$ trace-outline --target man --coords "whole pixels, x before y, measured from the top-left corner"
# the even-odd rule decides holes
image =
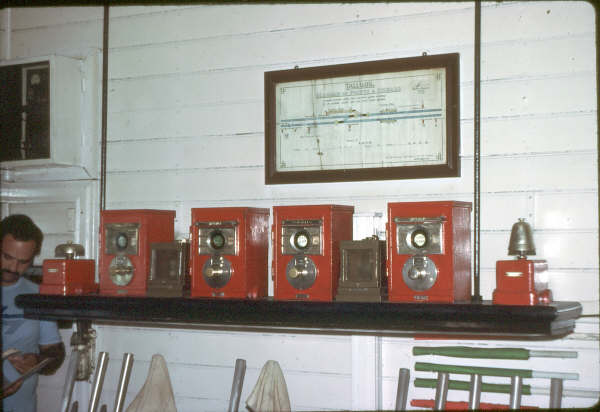
[[[43,237],[42,232],[29,217],[22,215],[11,215],[0,221],[2,306],[2,354],[9,349],[17,349],[19,353],[8,356],[3,362],[3,386],[8,382],[14,382],[22,374],[46,358],[51,358],[50,363],[39,372],[44,375],[51,375],[60,367],[65,357],[65,349],[60,337],[56,323],[24,318],[22,309],[15,306],[15,297],[21,294],[38,293],[39,287],[22,276],[33,262],[34,257],[40,253]],[[35,412],[37,408],[36,399],[37,375],[33,375],[22,382],[16,382],[2,392],[2,404],[4,412]]]

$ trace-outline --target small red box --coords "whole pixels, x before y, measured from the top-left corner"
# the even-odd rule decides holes
[[[268,243],[269,209],[242,207],[224,207],[220,208],[192,208],[191,213],[192,217],[190,255],[191,297],[240,298],[260,298],[268,295]]]
[[[548,287],[547,282],[540,280],[547,268],[547,262],[544,260],[531,260],[523,258],[523,259],[504,260],[496,262],[496,288],[493,293],[493,304],[516,305],[527,305],[531,306],[541,304],[547,304],[552,302],[552,294]]]
[[[99,264],[100,294],[114,296],[145,296],[147,288],[147,279],[150,273],[151,243],[164,242],[172,242],[174,238],[174,227],[175,211],[165,210],[135,209],[133,210],[105,210],[101,212],[100,233],[100,260]]]
[[[388,251],[387,265],[388,275],[388,295],[390,301],[401,302],[427,302],[450,303],[469,301],[471,292],[471,238],[470,225],[471,203],[451,201],[434,201],[432,202],[401,202],[388,204],[388,218],[387,229]]]
[[[97,293],[98,289],[98,285],[95,281],[95,261],[91,259],[47,259],[43,261],[43,275],[42,282],[40,286],[40,294],[59,295],[79,295]]]
[[[352,240],[354,207],[339,205],[304,205],[300,206],[273,206],[273,224],[272,228],[273,248],[272,276],[274,280],[274,299],[279,300],[292,300],[333,301],[337,291],[340,271],[340,241],[345,240]]]

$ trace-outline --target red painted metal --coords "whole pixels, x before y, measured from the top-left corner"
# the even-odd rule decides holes
[[[216,208],[192,208],[191,213],[191,223],[190,231],[191,235],[190,256],[191,297],[249,298],[254,299],[268,296],[268,273],[269,209],[244,207],[218,207]],[[203,266],[212,256],[199,253],[199,230],[196,224],[200,222],[219,225],[219,222],[236,222],[235,228],[237,242],[236,249],[238,254],[226,254],[222,256],[231,263],[232,273],[230,280],[222,287],[211,287],[205,280],[203,274]]]
[[[95,282],[95,261],[91,259],[47,259],[43,261],[43,278],[40,287],[40,294],[65,295],[80,295],[94,293],[98,292],[98,283]]]
[[[547,269],[547,262],[544,260],[530,260],[522,257],[522,259],[502,260],[496,262],[496,287],[492,296],[494,304],[513,305],[529,305],[548,304],[552,302],[552,292],[548,288],[547,282],[541,281],[541,276]]]
[[[101,295],[118,296],[146,296],[147,282],[150,271],[151,243],[160,242],[172,242],[174,238],[174,227],[175,211],[167,210],[136,209],[128,210],[101,210],[100,235],[100,252],[99,273],[100,283],[99,291]],[[134,223],[139,224],[139,229],[137,249],[137,254],[127,256],[131,261],[134,268],[134,274],[130,283],[124,286],[114,284],[109,274],[109,266],[116,254],[107,254],[106,241],[106,225],[115,223]]]
[[[466,302],[470,300],[471,292],[471,237],[470,224],[471,202],[443,201],[433,201],[431,202],[404,202],[388,203],[388,221],[387,225],[388,255],[387,261],[388,279],[388,292],[389,300],[395,302],[448,303]],[[436,282],[427,290],[417,291],[410,288],[403,280],[402,270],[404,265],[413,254],[397,254],[396,224],[394,218],[445,218],[442,227],[442,249],[440,254],[428,254],[427,257],[433,261],[438,270]]]
[[[272,243],[273,241],[273,249],[272,276],[274,281],[274,300],[303,300],[332,302],[336,294],[340,271],[340,241],[353,239],[353,219],[354,207],[342,205],[297,205],[293,206],[273,206]],[[282,233],[283,223],[287,220],[322,220],[321,254],[312,254],[308,255],[317,268],[316,280],[309,288],[302,290],[296,289],[291,285],[286,276],[286,268],[289,262],[293,259],[294,255],[283,255],[282,250]]]

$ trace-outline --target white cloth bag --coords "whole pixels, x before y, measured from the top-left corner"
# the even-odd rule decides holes
[[[135,398],[127,408],[125,412],[176,412],[175,400],[167,367],[164,357],[159,354],[154,354],[152,359],[147,378],[142,388]]]
[[[290,403],[285,379],[279,364],[277,361],[270,360],[265,363],[256,384],[246,403],[248,409],[253,412],[287,412],[291,411]]]

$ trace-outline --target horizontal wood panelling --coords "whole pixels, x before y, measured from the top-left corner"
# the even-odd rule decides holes
[[[15,58],[35,57],[56,54],[77,57],[83,57],[90,53],[94,49],[96,50],[102,48],[102,25],[101,20],[92,19],[94,20],[78,22],[74,24],[37,28],[29,30],[12,32],[13,39],[11,45],[11,58]],[[94,16],[96,13],[90,9],[90,11]]]
[[[171,73],[182,73],[201,70],[211,70],[236,67],[279,64],[285,62],[289,65],[298,62],[354,56],[373,56],[373,45],[376,44],[378,52],[388,52],[394,50],[402,50],[401,45],[410,44],[410,50],[428,50],[431,55],[435,50],[452,45],[460,44],[471,38],[472,12],[464,12],[462,16],[428,15],[413,19],[399,26],[397,22],[380,22],[352,25],[326,26],[308,30],[257,33],[231,37],[225,40],[218,38],[210,38],[178,43],[128,49],[118,49],[111,52],[111,78],[124,78]],[[451,17],[457,23],[451,37],[442,27]],[[427,40],[416,33],[428,32]],[[157,54],[163,58],[156,60]],[[397,57],[403,56],[401,51]],[[320,46],[315,48],[317,42]]]
[[[179,329],[177,336],[171,330],[162,328],[118,327],[98,325],[97,329],[103,333],[98,342],[98,349],[109,345],[116,354],[135,351],[136,360],[149,362],[153,354],[161,353],[169,363],[183,364],[221,368],[233,368],[236,358],[242,358],[246,360],[248,368],[260,369],[268,359],[284,359],[287,354],[294,353],[294,357],[286,360],[286,368],[293,371],[309,370],[314,372],[330,374],[349,374],[352,370],[349,362],[351,355],[350,336],[328,336],[308,334],[290,334],[280,333],[274,334],[259,332],[226,332]],[[326,343],[321,352],[323,358],[313,356],[309,349]],[[152,340],[153,346],[138,347],[139,340]],[[202,341],[201,350],[193,344]],[[127,333],[134,330],[135,334]]]
[[[261,164],[264,157],[264,139],[262,135],[249,134],[236,136],[206,136],[176,139],[172,138],[157,140],[127,141],[111,144],[108,154],[112,164],[121,166],[119,172],[143,170],[150,165],[159,170],[177,168],[183,171],[197,169],[253,167]],[[215,153],[211,156],[207,156],[208,153]],[[220,147],[216,152],[214,147]]]
[[[563,300],[573,300],[584,302],[584,314],[591,315],[596,315],[599,313],[597,304],[599,285],[598,269],[589,269],[578,271],[562,270],[550,268],[548,275],[549,286],[553,293],[553,298],[558,301]]]
[[[239,68],[231,67],[218,71],[210,71],[202,70],[174,75],[167,73],[150,76],[141,76],[138,72],[123,79],[112,79],[111,83],[119,86],[110,89],[111,103],[110,111],[124,110],[115,105],[125,104],[135,98],[135,108],[156,107],[174,107],[212,100],[216,101],[251,98],[262,98],[263,88],[259,87],[264,71],[275,70],[268,65],[255,67],[249,64]],[[587,51],[593,40],[592,34],[585,34],[576,42],[578,48],[571,48],[574,38],[565,38],[495,43],[486,45],[484,60],[486,64],[482,69],[482,79],[483,83],[502,80],[522,78],[526,72],[527,79],[535,76],[548,77],[568,74],[589,73],[596,63]],[[459,47],[461,69],[460,78],[462,83],[467,84],[473,82],[473,52],[471,48]],[[509,52],[517,55],[516,61],[509,66],[501,64]],[[156,94],[158,90],[162,97],[160,100],[144,99],[144,95]]]
[[[508,80],[489,81],[483,84],[481,90],[481,114],[484,118],[489,117],[540,115],[547,115],[565,113],[579,113],[584,114],[595,110],[596,106],[594,82],[595,78],[594,72],[589,71],[574,76],[567,82],[563,76]],[[471,86],[462,87],[461,113],[468,114],[472,119],[473,107],[473,91]]]
[[[593,230],[594,225],[598,221],[597,194],[593,192],[577,193],[568,193],[537,193],[535,197],[536,207],[537,212],[535,216],[535,221],[531,224],[537,229],[582,229]]]
[[[246,4],[137,7],[111,7],[108,100],[108,154],[107,209],[154,208],[176,210],[175,236],[188,236],[192,207],[296,205],[326,203],[354,205],[356,213],[377,212],[386,217],[388,202],[446,200],[473,201],[473,131],[474,8],[472,3],[389,3],[366,4]],[[596,55],[594,9],[585,2],[482,2],[481,105],[481,294],[489,300],[495,287],[495,262],[506,258],[511,226],[522,216],[533,226],[538,258],[549,261],[548,280],[555,299],[581,301],[586,315],[598,314],[598,200]],[[422,55],[460,52],[461,178],[283,185],[264,185],[264,71]],[[410,367],[412,377],[434,375],[414,372],[414,362],[428,359],[435,362],[522,366],[580,372],[580,381],[565,382],[565,388],[599,389],[597,317],[580,318],[575,333],[555,341],[456,340],[422,340],[382,337],[380,362],[370,366],[365,359],[379,359],[376,347],[370,345],[364,358],[357,359],[351,336],[284,334],[98,325],[98,349],[112,354],[103,399],[112,408],[123,351],[134,352],[136,359],[128,396],[131,401],[145,380],[152,354],[161,353],[166,357],[179,411],[224,410],[227,406],[236,357],[247,359],[248,367],[241,404],[242,408],[266,359],[280,361],[294,410],[346,410],[363,403],[368,396],[381,391],[382,401],[369,409],[394,409],[399,367]],[[15,57],[62,53],[78,56],[101,48],[102,8],[56,8],[11,9],[11,54]],[[518,346],[551,350],[577,350],[580,356],[575,360],[480,361],[411,356],[412,345]],[[45,175],[19,171],[13,183],[2,182],[2,202],[32,202],[31,211],[43,214],[43,203],[56,206],[42,220],[56,240],[65,234],[59,220],[71,199],[65,190],[41,183]],[[60,374],[43,380],[39,395],[53,405],[62,383]],[[383,370],[360,394],[352,393],[353,385],[373,373],[373,368]],[[522,405],[548,406],[548,396],[525,396]],[[566,397],[564,407],[591,406],[596,400]],[[433,389],[415,389],[411,382],[410,397],[434,398]],[[482,401],[508,403],[508,395],[483,394]],[[75,391],[88,401],[89,384],[81,382]],[[467,400],[467,392],[450,391],[449,400]],[[548,386],[548,380],[532,380],[538,386]],[[86,125],[99,124],[99,118],[89,118]],[[71,190],[80,190],[74,177]],[[95,245],[97,233],[88,233]]]
[[[125,352],[134,353],[135,361],[128,397],[132,399],[142,385],[148,370],[151,357],[155,353],[161,353],[168,364],[173,389],[178,399],[197,398],[196,406],[212,401],[226,402],[229,397],[234,366],[236,358],[246,359],[247,367],[242,396],[243,401],[248,397],[265,362],[270,359],[278,360],[285,376],[291,399],[306,407],[317,408],[325,395],[318,388],[350,388],[351,356],[350,338],[346,336],[337,337],[333,336],[276,334],[244,332],[223,332],[130,327],[116,327],[97,325],[99,337],[97,344],[98,351],[110,350],[111,361],[106,379],[107,384],[105,396],[113,397],[120,368],[120,360]],[[326,402],[346,409],[348,404],[336,401],[337,390]],[[229,382],[222,385],[207,385],[206,382]],[[152,341],[152,345],[139,345],[140,341]],[[319,355],[315,356],[314,347],[320,347]],[[306,376],[310,376],[310,385],[306,381]]]
[[[200,162],[197,168],[184,170],[173,169],[151,170],[134,170],[126,172],[109,173],[109,196],[123,200],[127,199],[133,202],[167,198],[175,201],[201,199],[208,200],[231,200],[233,196],[244,201],[250,199],[295,199],[300,202],[304,199],[333,199],[353,199],[356,204],[358,199],[375,195],[390,199],[402,192],[425,196],[429,193],[467,193],[472,187],[472,167],[470,159],[462,159],[462,178],[430,179],[319,184],[277,185],[265,186],[262,166],[242,166],[231,168],[204,168]],[[568,155],[531,156],[508,158],[489,158],[482,166],[482,192],[561,190],[582,190],[593,189],[595,185],[588,177],[596,175],[595,154]],[[510,181],[503,178],[508,172],[511,176]],[[151,188],[146,182],[152,182]]]
[[[62,26],[77,25],[83,23],[93,25],[101,21],[103,17],[103,7],[34,7],[30,8],[17,8],[11,9],[12,16],[11,21],[11,25],[14,32],[24,32],[28,30],[48,28],[54,26]]]
[[[481,118],[480,148],[482,156],[518,153],[529,153],[591,151],[596,150],[596,143],[593,137],[596,133],[597,128],[595,111],[575,112],[553,113],[534,115],[524,115],[489,117]],[[472,119],[461,121],[461,155],[468,156],[473,156],[474,134],[474,128]],[[463,115],[468,116],[473,114],[465,113]]]
[[[115,34],[114,48],[183,41],[208,37],[220,37],[261,32],[295,30],[302,28],[309,30],[321,26],[328,26],[349,23],[359,24],[373,20],[391,21],[414,18],[429,14],[452,13],[456,10],[465,9],[466,5],[447,3],[417,5],[405,4],[400,8],[395,3],[381,4],[332,4],[328,5],[310,4],[289,4],[276,7],[264,4],[257,4],[250,8],[242,5],[223,5],[219,7],[180,9],[172,10],[154,7],[155,12],[141,16],[131,15],[129,19],[118,19],[113,26]],[[144,28],[150,26],[156,28],[151,33],[147,33]],[[115,15],[128,8],[116,7]]]
[[[595,116],[595,90],[589,87],[594,77],[585,75],[575,84],[566,85],[562,78],[538,79],[527,82],[527,86],[523,90],[524,82],[496,82],[485,85],[482,93],[497,96],[500,92],[507,97],[503,100],[514,102],[508,105],[488,104],[482,115],[482,154],[563,152],[568,151],[594,150]],[[218,99],[209,104],[203,88],[185,87],[185,83],[170,79],[157,79],[132,83],[139,86],[132,90],[125,86],[125,92],[110,100],[120,110],[109,115],[109,140],[175,138],[208,135],[262,133],[264,129],[264,114],[262,100],[249,98],[236,101],[224,101],[227,92],[233,94],[237,90],[249,90],[242,85],[244,74],[239,72],[234,76],[221,74],[216,77],[224,88],[220,91],[214,84],[207,89],[208,96]],[[472,155],[473,135],[472,116],[472,102],[465,98],[472,93],[466,90],[463,95],[461,145],[463,155]],[[164,95],[165,103],[158,103],[143,98],[146,93]],[[575,104],[564,96],[570,93],[580,96]],[[210,76],[198,76],[202,84],[208,85]],[[257,82],[262,81],[261,73],[252,72]],[[528,94],[536,97],[537,102],[529,102]],[[188,90],[182,97],[178,92],[184,88]],[[147,90],[150,85],[160,86],[155,90]],[[152,106],[145,107],[144,100]],[[124,99],[121,107],[119,96]],[[553,101],[551,106],[544,101]],[[169,109],[162,105],[173,105]]]
[[[486,42],[543,38],[551,38],[561,34],[575,35],[592,32],[594,25],[594,10],[592,6],[584,1],[573,5],[568,2],[537,2],[533,4],[528,4],[521,2],[515,2],[506,4],[494,3],[487,7],[482,7],[482,27],[486,28],[481,40]],[[510,30],[505,29],[510,25]]]
[[[181,109],[204,105],[208,106],[240,103],[241,102],[259,102],[262,107],[264,90],[263,83],[265,68],[261,67],[239,69],[214,72],[197,72],[172,76],[139,77],[128,79],[110,81],[111,87],[109,93],[109,111],[113,117],[114,113],[123,112],[142,111],[150,109]],[[158,94],[162,97],[159,100],[152,97]]]
[[[109,132],[109,140],[150,139],[171,139],[209,136],[236,135],[251,133],[262,133],[264,120],[264,105],[257,100],[224,105],[216,104],[183,107],[176,109],[124,112],[110,115],[111,125]],[[210,153],[204,153],[203,157],[211,157]],[[218,152],[218,140],[216,144]]]
[[[551,232],[535,231],[533,235],[537,254],[528,258],[533,259],[546,259],[550,268],[559,269],[573,268],[578,269],[589,269],[598,267],[598,261],[596,253],[598,242],[598,236],[596,232],[588,231],[575,233],[569,232]],[[514,258],[507,256],[507,252],[510,235],[510,231],[505,232],[486,232],[481,234],[481,255],[482,265],[493,263],[497,260]]]

